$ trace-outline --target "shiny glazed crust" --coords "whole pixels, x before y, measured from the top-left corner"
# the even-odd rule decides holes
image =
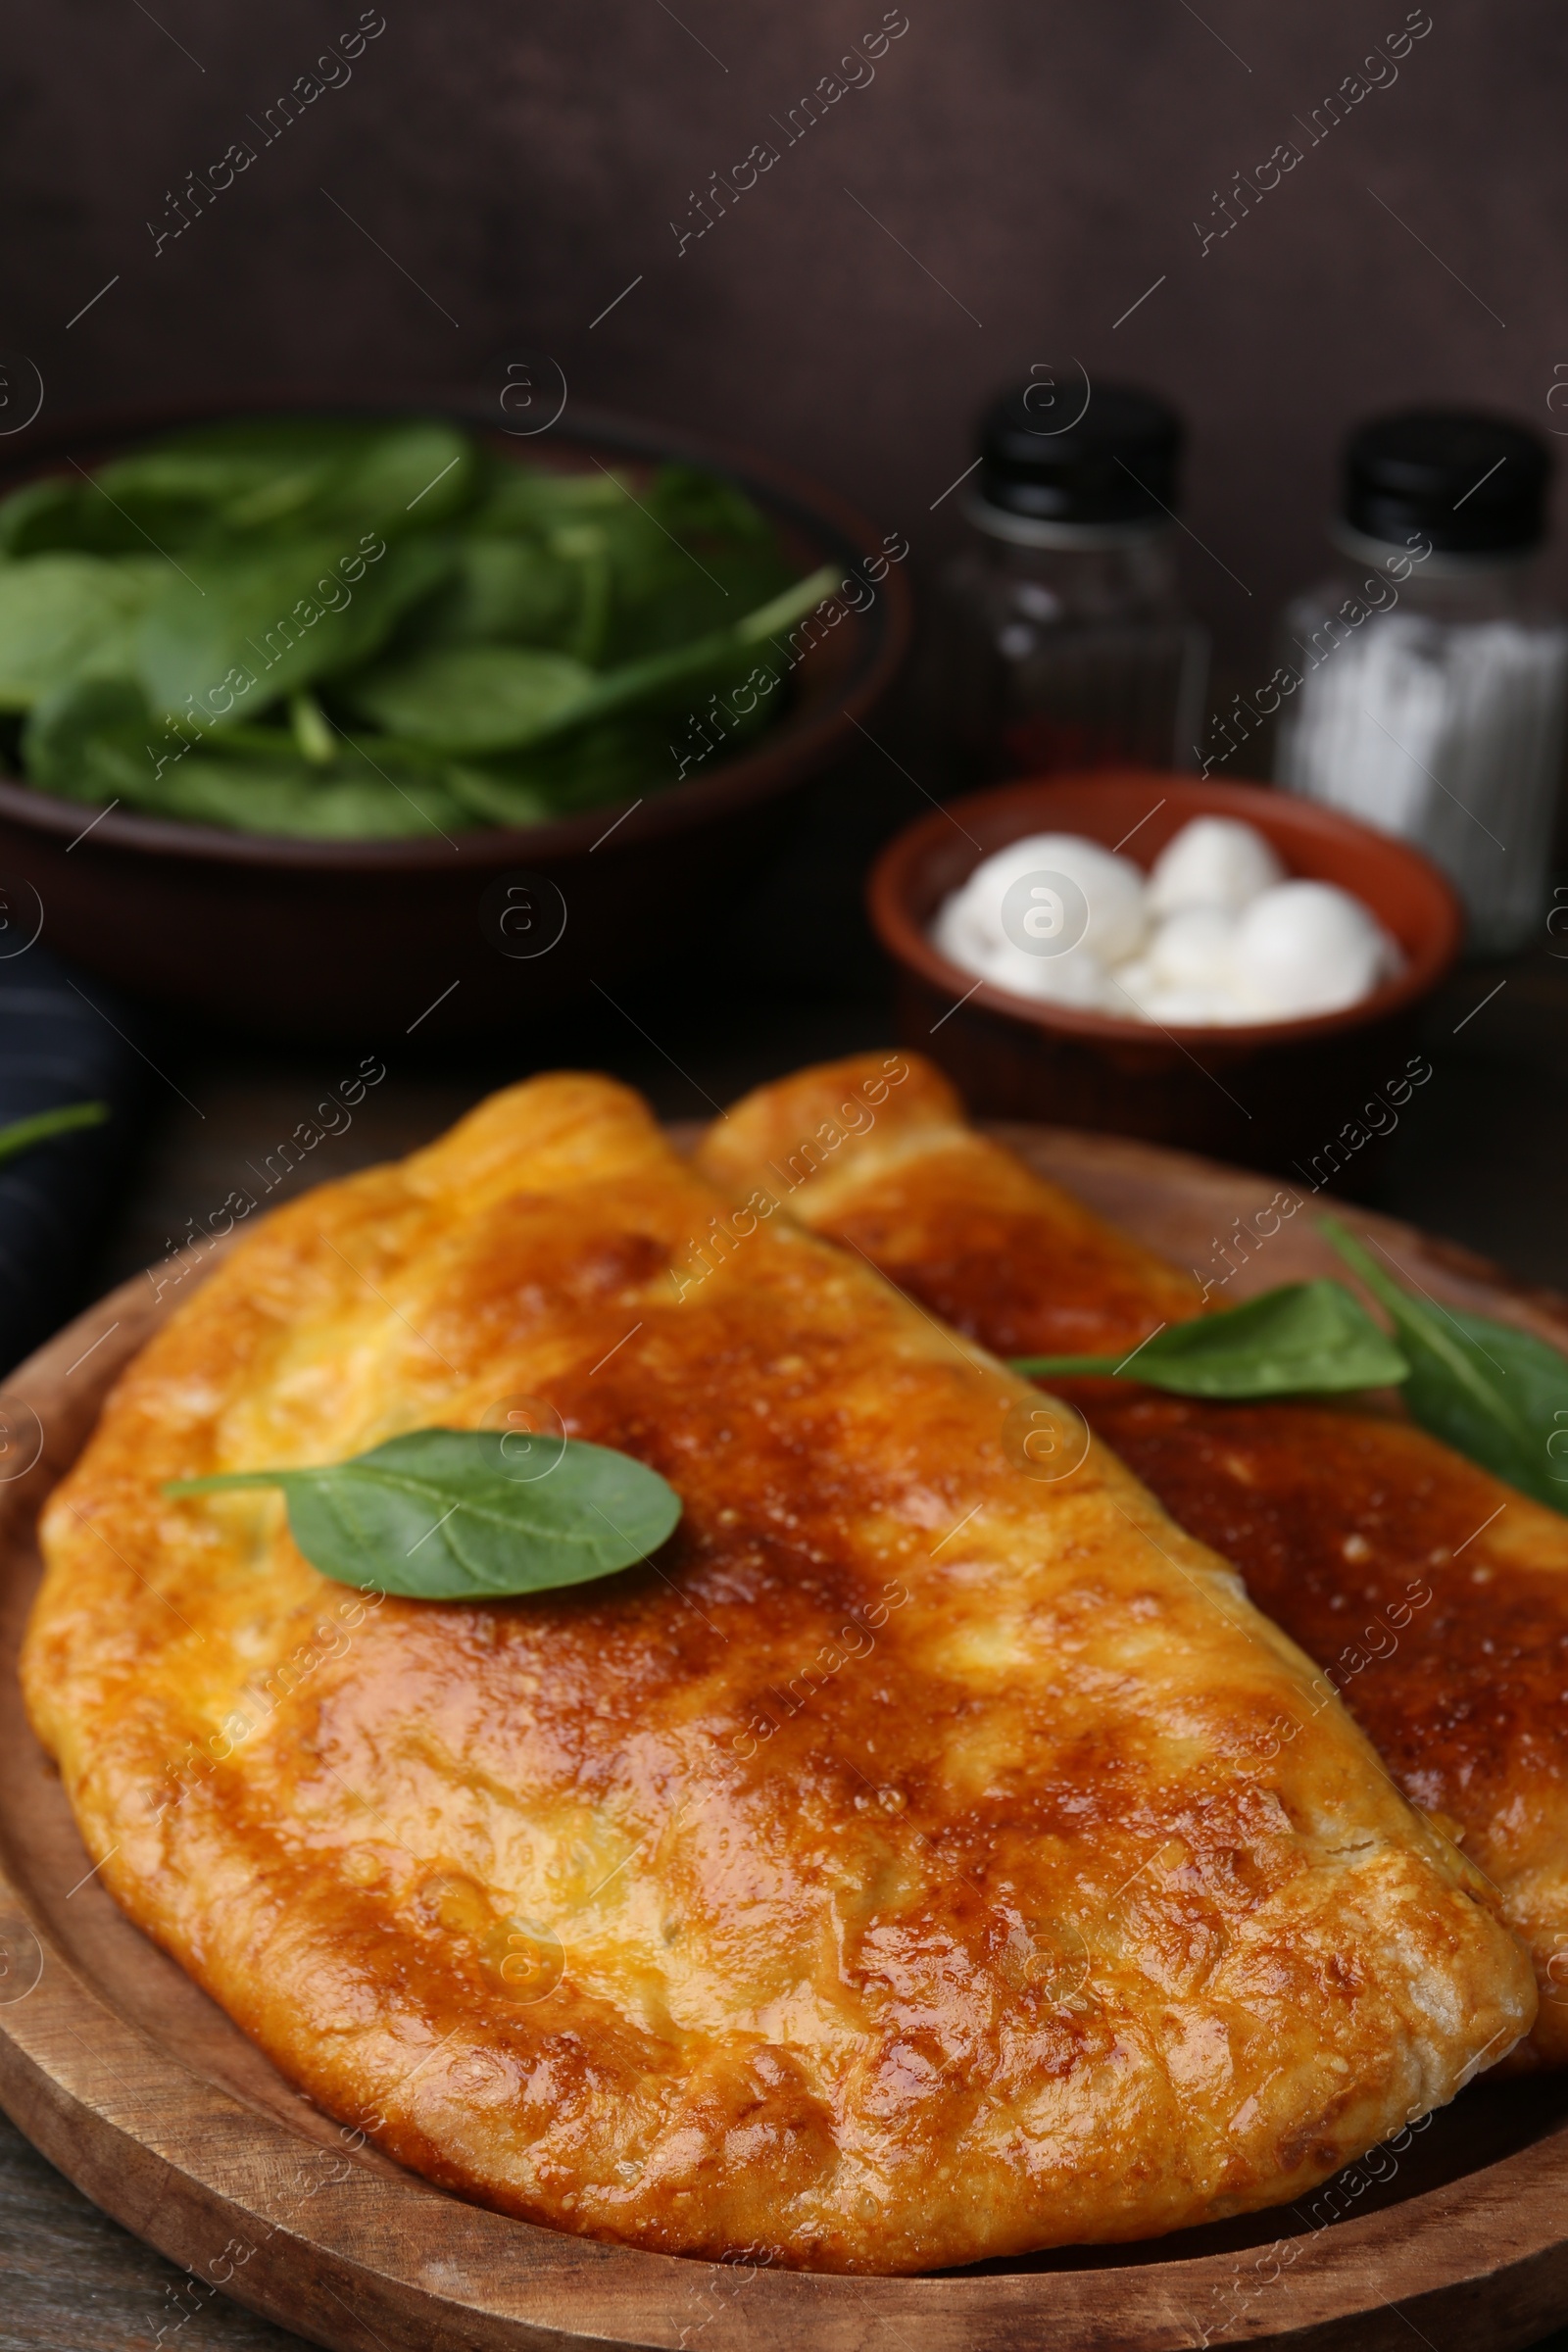
[[[1347,1405],[1200,1403],[1103,1380],[1057,1384],[1179,1522],[1240,1570],[1250,1596],[1319,1662],[1410,1797],[1459,1838],[1532,1950],[1543,1998],[1529,2051],[1554,2064],[1568,2057],[1568,1522],[1403,1422]],[[952,1324],[1003,1354],[1128,1351],[1160,1323],[1199,1311],[1199,1287],[971,1129],[948,1082],[912,1056],[911,1076],[872,1127],[850,1139],[788,1202],[796,1217],[854,1248]],[[701,1157],[709,1171],[735,1189],[851,1096],[878,1056],[808,1071],[754,1095],[709,1134]]]
[[[1531,1975],[1463,1861],[1406,1807],[1337,1702],[1321,1703],[1303,1659],[1102,1446],[1065,1483],[1037,1480],[1016,1441],[1039,1396],[844,1252],[760,1208],[747,1218],[674,1158],[639,1100],[604,1079],[558,1075],[499,1095],[412,1160],[318,1191],[260,1226],[141,1354],[46,1517],[47,1575],[25,1648],[26,1696],[106,1885],[314,2098],[416,2170],[493,2206],[568,2230],[662,2250],[849,2271],[905,2272],[1077,2239],[1133,2238],[1297,2195],[1454,2088],[1530,2027]],[[272,1494],[166,1499],[163,1481],[215,1468],[339,1459],[405,1428],[468,1424],[519,1394],[545,1397],[573,1433],[634,1451],[665,1472],[685,1499],[684,1523],[655,1563],[574,1592],[479,1606],[400,1602],[325,1582],[299,1557]]]

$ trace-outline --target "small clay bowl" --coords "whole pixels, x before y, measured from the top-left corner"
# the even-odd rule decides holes
[[[1418,1009],[1453,963],[1462,941],[1462,910],[1447,879],[1415,849],[1328,808],[1266,787],[1126,768],[1010,783],[966,797],[912,823],[883,850],[868,881],[871,923],[897,970],[900,1037],[946,1068],[975,1112],[1123,1134],[1354,1189],[1361,1110],[1418,1057]],[[1369,997],[1345,1010],[1250,1026],[1170,1029],[1077,1008],[1024,1003],[948,961],[927,937],[939,906],[992,852],[1039,831],[1081,834],[1149,867],[1168,841],[1196,815],[1240,817],[1266,836],[1291,875],[1335,883],[1360,897],[1402,949],[1403,968]]]

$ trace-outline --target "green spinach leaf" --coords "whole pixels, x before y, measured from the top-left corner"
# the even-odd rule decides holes
[[[682,700],[710,678],[722,675],[762,639],[791,623],[830,592],[835,575],[824,567],[726,631],[616,669],[596,674],[565,657],[534,649],[492,647],[455,648],[384,662],[342,685],[343,696],[361,715],[407,738],[462,756],[530,748],[587,723]]]
[[[179,1498],[240,1489],[278,1488],[285,1494],[291,1533],[301,1552],[322,1573],[341,1582],[412,1597],[446,1600],[499,1597],[569,1587],[614,1573],[647,1557],[667,1540],[681,1516],[681,1499],[659,1474],[631,1456],[581,1441],[558,1440],[556,1458],[543,1475],[517,1476],[507,1433],[433,1428],[403,1435],[342,1464],[220,1474],[170,1483],[164,1493]]]
[[[724,631],[789,585],[790,573],[772,533],[753,506],[728,484],[666,467],[640,503],[631,498],[598,525],[608,582],[602,662],[612,667]]]
[[[457,755],[482,755],[528,742],[546,730],[562,711],[580,704],[591,689],[591,672],[567,656],[537,649],[496,644],[439,649],[390,662],[343,686],[344,697],[357,712],[391,733]]]
[[[315,748],[327,759],[305,757],[294,726],[234,724],[204,738],[191,726],[153,718],[138,687],[120,680],[80,681],[47,698],[29,714],[22,738],[24,764],[32,780],[62,795],[101,806],[116,800],[148,813],[252,833],[332,840],[417,838],[471,828],[476,812],[447,785],[444,762],[421,749],[375,736],[366,745],[312,712]]]
[[[695,693],[715,683],[739,684],[744,667],[754,662],[755,649],[788,628],[832,593],[837,575],[828,566],[797,582],[725,630],[595,675],[578,703],[564,707],[534,732],[529,744],[542,744],[576,727],[636,712],[679,710]],[[771,655],[762,663],[777,675],[783,663]]]
[[[179,504],[141,498],[133,511],[112,501],[95,478],[75,469],[24,485],[0,504],[0,548],[13,557],[46,553],[69,552],[136,559],[172,560],[172,551],[182,551],[193,537],[191,513]]]
[[[85,1102],[29,1115],[0,1127],[0,1165],[60,1135],[99,1125],[108,1121],[111,1115],[108,1105],[101,1102]]]
[[[540,551],[578,573],[575,626],[535,639],[531,630],[518,632],[524,641],[553,643],[596,666],[615,666],[723,631],[789,585],[790,571],[770,523],[735,484],[693,467],[667,465],[638,487],[630,475],[600,467],[573,475],[537,470],[493,459],[490,486],[465,524],[478,536],[524,534]]]
[[[290,696],[288,706],[290,726],[300,757],[310,765],[319,767],[330,765],[337,756],[338,739],[316,697],[308,688]]]
[[[133,633],[143,613],[159,592],[164,568],[156,560],[114,562],[88,555],[58,554],[0,563],[0,710],[23,712],[54,688],[79,676],[133,675]]]
[[[167,758],[179,748],[152,718],[139,687],[126,679],[73,679],[41,698],[27,716],[21,737],[23,763],[30,780],[65,797],[101,805],[120,798],[139,807],[155,786],[159,757]]]
[[[210,549],[188,557],[189,579],[173,576],[150,606],[138,639],[138,671],[154,710],[190,716],[219,731],[314,682],[355,667],[377,651],[408,608],[431,592],[449,570],[450,556],[428,539],[384,545],[371,531],[364,555],[330,539],[253,549]]]
[[[51,475],[23,485],[0,502],[0,554],[15,559],[46,552],[94,552],[80,508],[81,481],[77,476]]]
[[[461,831],[473,825],[473,816],[440,780],[426,772],[398,776],[383,762],[356,767],[340,760],[329,771],[288,759],[286,744],[275,768],[257,760],[193,755],[170,770],[140,805],[186,822],[218,824],[248,833],[323,840],[416,839]]]
[[[497,824],[525,825],[649,795],[677,780],[664,723],[633,714],[591,724],[531,750],[448,765],[444,772],[452,792],[477,814]],[[731,744],[767,723],[769,714],[764,705],[730,735]]]
[[[544,823],[561,812],[546,790],[523,779],[499,774],[471,762],[453,762],[444,767],[443,776],[448,789],[466,811],[485,823],[509,827],[526,827]]]
[[[1118,1377],[1183,1395],[1215,1398],[1247,1398],[1297,1394],[1334,1394],[1394,1385],[1405,1380],[1411,1369],[1404,1356],[1341,1283],[1320,1279],[1275,1289],[1231,1310],[1169,1325],[1125,1357],[1057,1356],[1017,1359],[1012,1368],[1030,1377],[1081,1374]]]
[[[163,524],[169,543],[190,548],[207,540],[333,536],[347,550],[366,531],[393,534],[433,528],[470,503],[483,474],[473,443],[461,428],[437,418],[360,419],[318,416],[276,416],[234,419],[163,438],[101,467],[95,476],[104,497],[130,517]]]
[[[1412,1368],[1402,1394],[1412,1417],[1433,1435],[1531,1496],[1568,1515],[1568,1357],[1528,1332],[1419,1297],[1394,1279],[1338,1220],[1324,1218],[1321,1230],[1388,1312]]]
[[[628,489],[614,473],[602,467],[570,471],[522,464],[491,451],[485,456],[482,493],[466,519],[468,531],[505,537],[520,533],[542,539],[558,525],[601,519],[628,505]]]
[[[399,638],[410,650],[508,642],[574,653],[582,632],[588,598],[586,566],[532,539],[471,536],[454,544],[451,577]]]

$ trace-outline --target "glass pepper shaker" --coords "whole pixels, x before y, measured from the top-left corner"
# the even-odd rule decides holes
[[[1187,614],[1178,594],[1173,540],[1182,421],[1165,403],[1138,390],[1102,383],[1081,397],[1073,387],[1038,381],[998,401],[982,419],[978,478],[966,502],[969,543],[942,576],[937,656],[943,734],[956,773],[967,781],[1129,763],[1165,767],[1188,760],[1204,706],[1208,634]]]
[[[1568,682],[1568,626],[1537,590],[1532,560],[1543,539],[1551,456],[1544,442],[1525,427],[1481,414],[1411,410],[1362,425],[1346,445],[1342,511],[1330,529],[1343,561],[1338,570],[1287,606],[1273,682],[1282,698],[1275,758],[1276,782],[1417,843],[1448,873],[1466,906],[1471,952],[1502,956],[1526,946],[1543,916],[1560,780]]]

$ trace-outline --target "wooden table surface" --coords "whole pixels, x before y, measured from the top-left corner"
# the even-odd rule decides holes
[[[747,1087],[809,1060],[886,1043],[892,1034],[877,971],[855,918],[852,859],[843,878],[797,894],[787,861],[742,911],[748,926],[726,985],[670,980],[619,991],[618,1004],[552,1022],[550,1032],[472,1049],[417,1052],[418,1039],[366,1039],[316,1054],[244,1047],[169,1027],[157,1041],[152,1118],[117,1227],[104,1239],[95,1290],[156,1261],[242,1184],[253,1193],[280,1146],[332,1083],[369,1054],[387,1065],[347,1128],[275,1188],[273,1200],[407,1150],[437,1131],[493,1086],[552,1065],[608,1068],[644,1089],[665,1118],[705,1118]],[[1366,1153],[1367,1196],[1380,1206],[1471,1245],[1521,1277],[1568,1289],[1568,1229],[1561,1170],[1568,1165],[1568,962],[1544,937],[1537,951],[1509,966],[1464,968],[1433,1004],[1427,1032],[1436,1074],[1398,1132]],[[90,2206],[0,2118],[0,2352],[231,2352],[297,2343],[219,2295],[206,2293]],[[825,968],[821,942],[836,922],[846,947]],[[1568,2327],[1548,2342],[1568,2352]]]

